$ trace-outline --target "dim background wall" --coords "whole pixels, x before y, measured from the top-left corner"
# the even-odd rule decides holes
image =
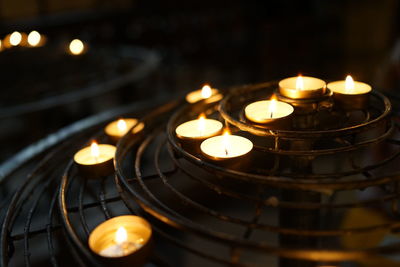
[[[356,79],[371,83],[378,89],[397,91],[398,85],[400,52],[396,53],[397,41],[399,34],[399,2],[394,0],[310,1],[166,1],[158,0],[136,1],[120,0],[116,1],[92,0],[0,0],[0,32],[3,36],[15,30],[29,31],[35,29],[47,34],[52,38],[71,39],[76,37],[90,41],[92,46],[116,47],[119,43],[145,47],[153,50],[160,55],[162,61],[159,69],[139,85],[129,88],[130,97],[108,97],[108,108],[141,99],[151,98],[154,92],[168,94],[196,89],[206,82],[220,88],[277,79],[301,73],[329,80],[341,79],[350,72]],[[0,159],[4,159],[21,148],[74,121],[101,111],[93,105],[87,105],[90,109],[83,112],[70,106],[57,111],[60,119],[51,121],[50,125],[44,126],[40,122],[29,138],[23,135],[26,131],[24,120],[46,120],[48,111],[36,114],[27,114],[5,121],[0,128],[0,140],[4,145],[0,154]],[[0,88],[8,94],[17,94],[21,92]],[[3,67],[7,64],[0,54],[0,61]],[[19,73],[22,80],[25,73]]]

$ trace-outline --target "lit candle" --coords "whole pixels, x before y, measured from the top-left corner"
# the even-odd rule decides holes
[[[44,45],[45,41],[45,37],[39,33],[40,32],[34,30],[29,33],[27,39],[28,45],[32,47],[39,47]]]
[[[22,34],[16,31],[14,32],[10,35],[10,42],[11,46],[17,46],[21,43],[22,39]]]
[[[134,134],[138,133],[143,130],[144,126],[144,123],[139,123],[138,125],[138,120],[133,118],[123,118],[125,119],[120,119],[112,122],[108,124],[105,128],[105,132],[110,138],[113,142],[116,142],[121,138],[133,127],[132,132]]]
[[[115,146],[104,144],[99,145],[94,141],[91,145],[80,150],[74,155],[74,162],[78,165],[80,169],[84,174],[89,175],[95,177],[102,176],[106,176],[114,171],[113,160],[116,150]]]
[[[248,139],[244,137],[230,134],[229,131],[225,130],[223,135],[215,136],[207,139],[202,142],[200,148],[204,155],[212,160],[221,161],[232,159],[238,159],[249,153],[253,147],[253,143]]]
[[[75,39],[71,41],[69,45],[69,53],[72,55],[80,55],[87,51],[85,50],[87,49],[85,45],[82,41],[78,39]]]
[[[223,96],[222,95],[217,89],[213,88],[212,88],[207,84],[200,89],[192,92],[186,95],[186,101],[190,103],[195,103],[202,100],[206,99],[205,103],[212,103],[221,100]]]
[[[198,119],[185,122],[181,124],[177,127],[175,131],[177,136],[181,139],[190,139],[203,140],[209,137],[214,136],[220,133],[223,127],[222,123],[216,120],[211,119],[207,119],[204,114],[201,114]]]
[[[348,75],[345,80],[337,81],[328,83],[328,88],[333,91],[333,97],[337,105],[343,108],[348,110],[361,109],[368,107],[369,94],[372,90],[371,86],[367,84],[362,82],[354,81],[352,77]]]
[[[188,121],[179,125],[175,130],[176,135],[179,139],[179,141],[183,148],[190,152],[196,153],[200,152],[200,143],[207,138],[220,134],[224,125],[219,121],[211,119],[207,119],[204,114],[202,114],[195,120]]]
[[[27,37],[25,33],[21,33],[17,31],[12,32],[14,33],[9,34],[5,37],[3,41],[3,45],[5,48],[9,48],[18,46],[22,46],[26,45],[27,39]]]
[[[281,101],[277,101],[275,95],[270,100],[266,100],[254,102],[250,104],[245,107],[245,115],[247,119],[253,122],[261,124],[265,124],[271,128],[287,128],[290,124],[290,115],[294,112],[294,108],[289,104]]]
[[[150,224],[145,219],[138,216],[129,215],[125,215],[112,218],[98,225],[91,233],[88,241],[90,249],[104,261],[104,263],[111,264],[115,266],[139,266],[145,263],[147,258],[151,251],[150,240],[151,242],[152,230]]]
[[[283,96],[294,99],[301,99],[316,98],[320,97],[324,95],[326,91],[326,83],[322,80],[317,78],[299,75],[298,77],[292,77],[284,79],[279,82],[279,93]]]

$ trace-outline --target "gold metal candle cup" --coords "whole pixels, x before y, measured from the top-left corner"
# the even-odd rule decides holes
[[[87,178],[97,178],[106,176],[112,174],[114,171],[114,166],[113,161],[116,149],[115,146],[110,145],[106,144],[99,144],[98,146],[100,155],[98,158],[98,162],[95,162],[91,153],[91,146],[86,147],[78,151],[74,156],[74,161],[77,165],[81,173]]]
[[[240,170],[245,170],[248,166],[251,161],[251,152],[253,148],[253,143],[248,139],[244,137],[235,135],[219,135],[207,139],[202,142],[200,147],[205,160],[213,163],[217,163],[217,165],[231,169]],[[226,155],[224,145],[224,138],[228,138],[227,146],[228,150],[228,155]]]
[[[149,255],[151,254],[152,248],[152,229],[150,224],[142,217],[130,215],[125,215],[112,218],[97,226],[90,234],[88,242],[90,248],[106,266],[141,266],[145,264]],[[127,233],[127,242],[140,243],[142,246],[126,255],[118,257],[105,257],[100,254],[101,251],[115,244],[115,237],[117,230],[123,226]],[[137,241],[139,237],[140,242]]]
[[[195,154],[200,153],[200,146],[201,142],[210,137],[216,136],[221,133],[223,127],[222,123],[216,120],[210,119],[204,119],[203,122],[204,130],[201,132],[199,129],[199,119],[195,120],[192,120],[181,124],[176,128],[175,132],[183,149],[184,149],[188,152],[195,153]]]
[[[279,82],[279,93],[284,96],[289,98],[296,99],[303,99],[316,98],[320,97],[324,95],[326,90],[326,83],[322,80],[314,77],[302,76],[303,82],[303,89],[297,89],[296,87],[297,77],[292,77],[284,79]]]
[[[333,98],[336,105],[345,110],[359,110],[367,108],[369,103],[369,96],[372,89],[371,86],[365,83],[354,81],[354,89],[348,90],[345,89],[345,81],[336,81],[334,82],[328,83],[328,87],[333,93]]]
[[[271,119],[269,108],[270,110],[271,100],[263,100],[254,102],[246,106],[244,110],[245,119],[251,123],[263,128],[278,130],[286,130],[291,128],[292,116],[294,110],[293,106],[287,103],[280,101],[275,101],[275,105],[272,118]]]
[[[121,120],[123,120],[125,124],[125,128],[121,130],[118,126],[119,120],[114,121],[110,123],[106,126],[104,130],[107,135],[112,143],[117,143],[132,127],[132,134],[136,134],[140,132],[144,129],[144,123],[141,123],[137,124],[139,120],[132,118],[125,118]]]

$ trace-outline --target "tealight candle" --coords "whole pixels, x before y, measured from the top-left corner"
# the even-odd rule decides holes
[[[223,161],[231,159],[238,159],[249,153],[253,147],[253,143],[248,139],[244,137],[229,134],[229,131],[225,131],[223,135],[215,136],[207,139],[202,142],[200,148],[204,155],[213,160],[219,161]]]
[[[145,219],[138,216],[129,215],[125,215],[112,218],[97,226],[91,233],[88,241],[90,249],[105,263],[115,266],[140,266],[144,264],[151,251],[151,242],[152,230],[150,224]]]
[[[245,117],[249,120],[256,123],[262,124],[271,128],[278,128],[287,129],[290,125],[290,115],[294,112],[294,108],[290,104],[280,101],[276,100],[275,95],[269,100],[257,101],[250,104],[245,107]]]
[[[46,40],[45,36],[41,35],[39,32],[34,30],[29,33],[27,37],[27,42],[30,47],[39,47],[44,45]]]
[[[87,48],[85,44],[80,40],[79,39],[75,39],[71,41],[68,48],[68,53],[75,56],[80,55],[86,52]]]
[[[186,95],[186,101],[192,104],[202,100],[206,99],[206,103],[212,103],[221,100],[223,96],[222,95],[217,89],[213,88],[212,88],[207,84],[200,89],[192,92]]]
[[[78,165],[80,170],[86,175],[90,177],[95,177],[104,176],[108,175],[114,171],[113,160],[116,150],[115,146],[110,145],[106,144],[98,144],[93,141],[91,145],[80,150],[74,155],[74,162]]]
[[[4,38],[3,43],[3,44],[5,48],[9,48],[19,46],[25,46],[27,42],[27,36],[25,33],[21,33],[17,31],[12,32],[14,33],[9,34]]]
[[[328,83],[328,88],[333,91],[333,96],[335,103],[345,109],[349,110],[362,109],[368,107],[369,94],[372,90],[371,86],[367,84],[362,82],[354,81],[352,77],[348,75],[345,80]]]
[[[283,96],[294,99],[303,99],[316,98],[320,97],[324,95],[326,91],[326,83],[322,80],[317,78],[299,75],[298,77],[292,77],[284,79],[279,82],[279,93]]]
[[[200,142],[210,137],[220,134],[223,127],[223,124],[219,121],[211,119],[207,119],[204,114],[201,114],[198,119],[194,120],[188,121],[179,125],[175,130],[176,135],[180,140],[182,146],[188,150],[192,150],[197,152],[199,150]]]
[[[127,118],[123,119],[120,119],[112,122],[107,125],[104,130],[105,132],[110,138],[115,143],[121,138],[133,127],[132,132],[134,134],[138,133],[143,130],[144,126],[144,123],[139,123],[138,125],[138,120],[133,118]]]

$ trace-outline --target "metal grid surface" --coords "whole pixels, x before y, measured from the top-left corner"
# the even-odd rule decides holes
[[[391,117],[391,105],[387,98],[378,93],[372,94],[370,106],[362,112],[331,111],[332,117],[321,118],[321,126],[308,130],[272,131],[250,125],[241,120],[240,113],[245,104],[262,95],[269,96],[276,88],[276,83],[266,83],[253,86],[245,86],[229,91],[220,104],[206,104],[202,102],[192,105],[174,102],[163,105],[148,114],[134,113],[146,126],[142,134],[127,134],[118,144],[115,162],[116,174],[96,180],[85,180],[71,161],[73,153],[93,138],[108,142],[101,130],[104,124],[85,130],[61,143],[34,163],[34,169],[9,200],[4,202],[8,209],[4,217],[1,238],[1,259],[4,266],[16,264],[21,255],[26,266],[42,262],[55,266],[76,262],[82,265],[99,265],[97,259],[89,250],[87,244],[88,233],[100,222],[120,214],[134,213],[146,217],[152,224],[156,240],[156,247],[149,263],[164,266],[215,266],[226,265],[249,266],[355,266],[369,260],[395,261],[391,257],[399,253],[399,243],[396,234],[399,224],[398,158],[400,142],[396,117]],[[207,160],[199,154],[183,149],[174,133],[176,126],[183,122],[196,117],[203,111],[209,117],[225,119],[234,133],[251,138],[256,145],[250,163],[243,169],[218,165]],[[379,215],[382,220],[350,226],[344,222],[356,211]],[[361,240],[374,234],[383,235],[375,245],[356,244],[350,240]],[[45,245],[40,260],[35,247],[36,242]],[[292,144],[301,141],[309,149],[293,149]],[[344,117],[333,124],[324,123],[338,117]],[[374,192],[366,197],[366,192]]]

